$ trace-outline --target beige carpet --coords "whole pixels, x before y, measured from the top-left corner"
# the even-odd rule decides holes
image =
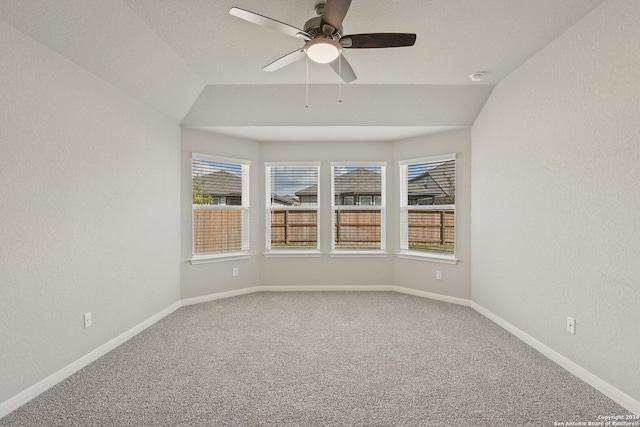
[[[554,426],[554,422],[596,422],[599,416],[630,413],[485,318],[469,308],[397,293],[373,292],[302,292],[298,293],[258,293],[184,307],[1,420],[0,426],[312,426],[318,425],[397,426]]]

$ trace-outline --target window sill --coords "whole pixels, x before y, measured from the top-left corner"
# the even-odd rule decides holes
[[[368,257],[377,258],[388,257],[388,252],[379,250],[335,250],[330,253],[330,257]]]
[[[415,251],[404,251],[397,254],[399,258],[406,259],[447,264],[456,264],[460,260],[453,255],[442,255],[431,253],[423,253]]]
[[[219,262],[235,260],[248,259],[252,258],[252,254],[248,252],[233,252],[235,253],[230,253],[211,255],[195,255],[188,261],[193,265]]]
[[[322,257],[323,253],[321,251],[313,249],[311,250],[289,249],[277,249],[273,250],[268,250],[263,253],[264,257],[270,258],[271,257]]]

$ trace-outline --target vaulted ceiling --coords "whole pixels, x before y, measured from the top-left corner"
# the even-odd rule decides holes
[[[315,139],[394,139],[451,128],[471,126],[492,90],[499,81],[595,8],[603,0],[401,0],[394,2],[379,0],[353,0],[343,24],[345,33],[396,32],[417,33],[417,41],[413,47],[382,49],[350,49],[343,52],[359,77],[355,82],[339,87],[337,75],[327,66],[309,63],[309,110],[305,109],[305,60],[273,72],[261,71],[263,66],[303,45],[303,41],[228,15],[232,5],[299,27],[315,15],[314,7],[320,0],[5,0],[0,3],[0,18],[95,75],[168,116],[183,126],[239,135],[258,140]],[[476,72],[485,72],[484,80],[473,83],[468,76]],[[344,103],[337,104],[339,90]]]

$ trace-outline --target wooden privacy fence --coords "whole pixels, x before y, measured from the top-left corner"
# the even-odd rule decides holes
[[[242,210],[193,209],[194,238],[194,253],[198,254],[237,251],[242,250]],[[453,253],[455,233],[454,210],[408,210],[408,240],[410,249],[425,249]],[[381,211],[359,211],[345,210],[335,212],[335,247],[341,249],[352,248],[380,249],[381,235]],[[317,211],[313,210],[274,210],[271,214],[271,247],[317,247]]]
[[[381,215],[380,211],[372,211],[368,210],[360,211],[345,210],[343,211],[339,210],[335,212],[335,237],[334,235],[336,249],[380,249],[381,245]]]
[[[193,213],[194,241],[194,254],[230,252],[242,250],[242,210],[236,210],[195,209],[194,208]]]
[[[441,246],[443,252],[449,252],[453,253],[453,246],[455,238],[455,210],[408,210],[408,237],[409,247],[415,249],[419,249],[424,246],[436,246],[429,249],[437,249],[437,246]]]
[[[317,247],[317,211],[295,210],[296,211],[282,210],[274,210],[271,214],[271,243],[272,247],[294,246],[297,247]]]

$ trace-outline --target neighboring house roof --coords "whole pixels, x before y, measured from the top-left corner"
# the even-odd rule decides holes
[[[288,195],[280,196],[274,193],[272,193],[271,197],[273,201],[279,202],[283,205],[292,205],[290,206],[296,205],[299,203],[298,199],[292,196]]]
[[[363,168],[359,168],[338,176],[334,179],[335,193],[339,195],[344,194],[362,194],[381,195],[381,175],[377,172]],[[306,196],[317,195],[317,184],[294,193],[298,196]]]
[[[224,170],[218,170],[220,171],[213,172],[194,179],[198,179],[202,190],[204,192],[213,196],[240,196],[242,191],[242,181],[241,177]]]
[[[314,185],[296,192],[295,193],[298,197],[305,196],[317,195],[318,190],[317,189],[317,185]]]
[[[426,172],[409,180],[407,189],[409,198],[451,196],[455,195],[455,160],[449,160]]]

